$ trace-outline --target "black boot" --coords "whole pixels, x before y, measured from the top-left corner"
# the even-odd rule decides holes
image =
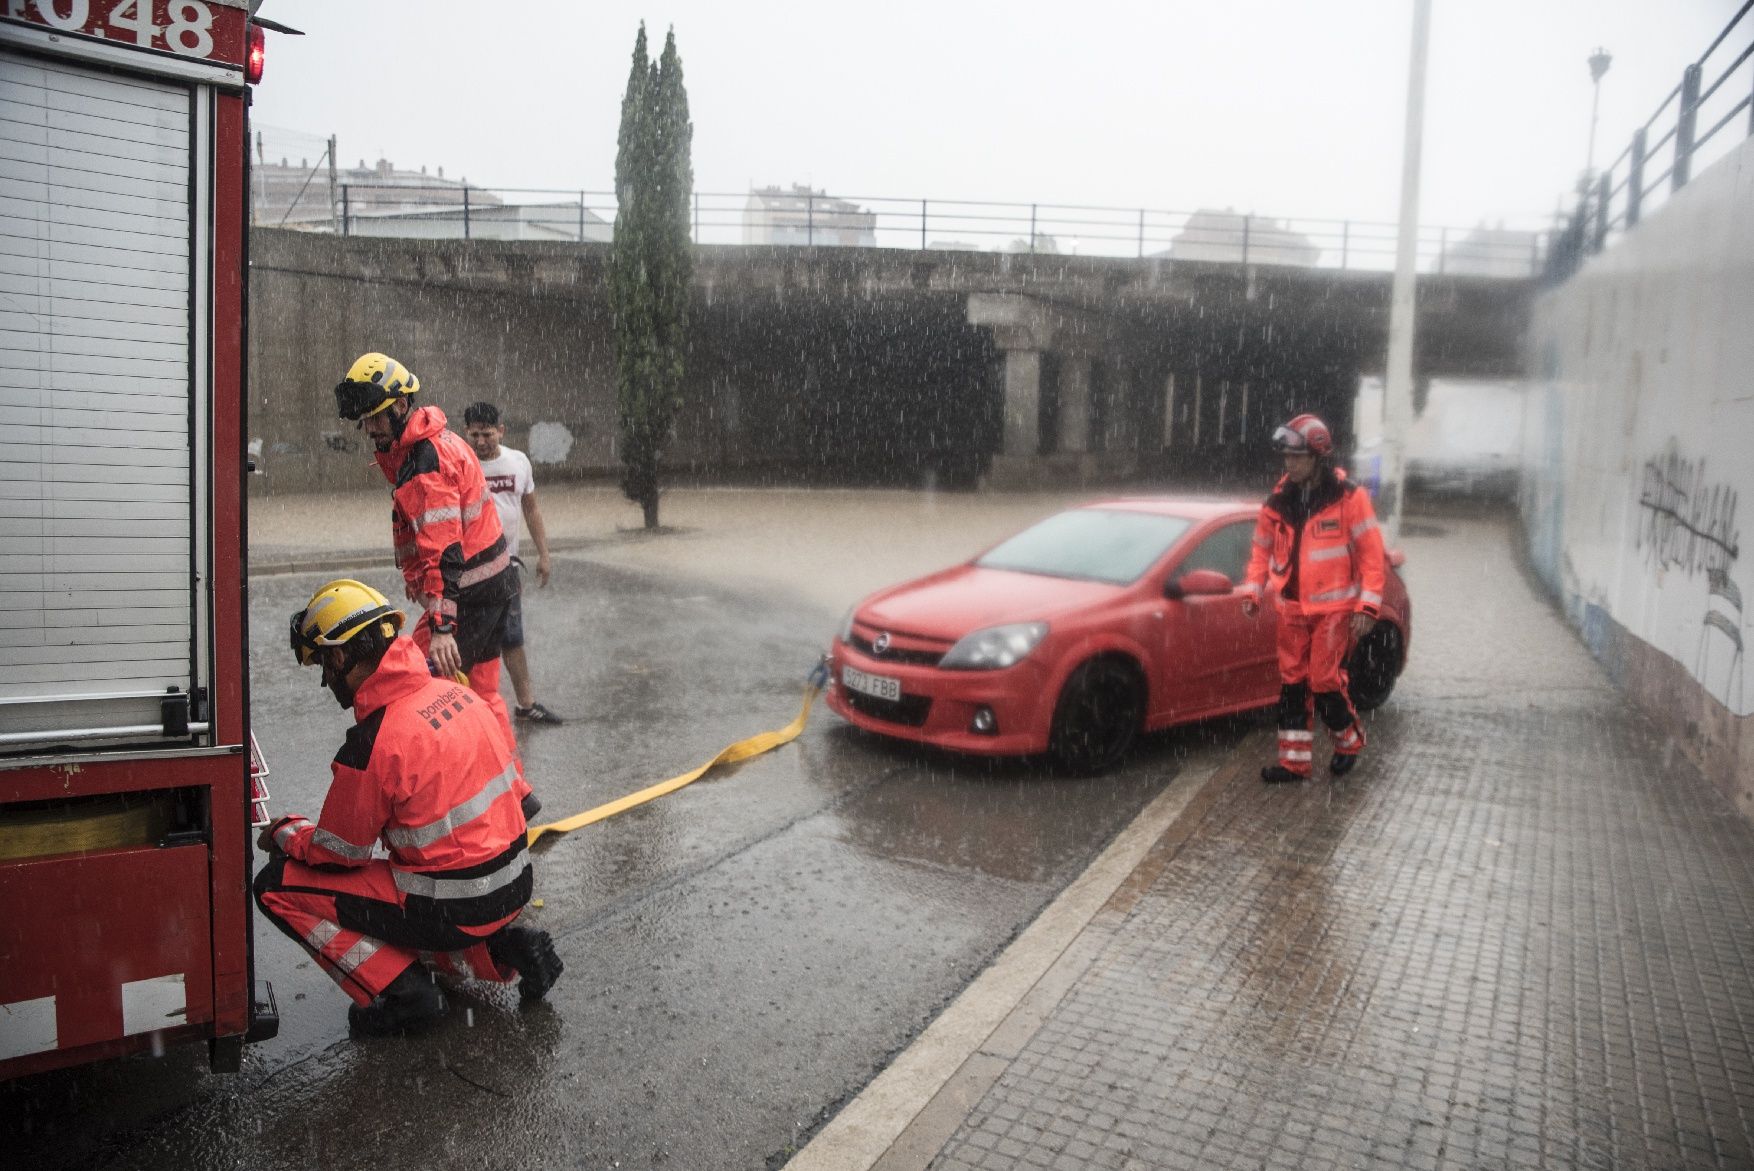
[[[541,999],[562,973],[564,966],[553,946],[551,937],[545,931],[510,925],[488,940],[489,953],[498,964],[515,969],[520,974],[519,992],[524,1001]]]
[[[1330,773],[1335,776],[1342,776],[1349,772],[1358,763],[1359,753],[1340,753],[1336,752],[1332,757],[1329,765]]]
[[[444,995],[421,964],[415,963],[404,970],[388,988],[369,1005],[352,1005],[348,1015],[350,1027],[355,1034],[369,1036],[391,1035],[427,1024],[445,1015],[448,1006]]]
[[[1302,781],[1308,779],[1305,775],[1296,773],[1282,765],[1276,764],[1269,766],[1263,767],[1261,771],[1262,781],[1268,783],[1285,783]]]

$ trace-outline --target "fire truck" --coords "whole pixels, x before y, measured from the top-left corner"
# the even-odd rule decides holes
[[[249,97],[263,62],[263,29],[249,0],[0,0],[0,1078],[205,1039],[215,1070],[236,1070],[245,1042],[274,1035],[273,993],[252,976],[251,823],[266,816],[260,766],[249,730],[243,477]]]

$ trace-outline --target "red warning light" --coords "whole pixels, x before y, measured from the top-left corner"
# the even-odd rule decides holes
[[[265,60],[265,31],[261,26],[253,25],[248,30],[248,47],[245,74],[246,82],[253,85],[259,83],[263,75]]]

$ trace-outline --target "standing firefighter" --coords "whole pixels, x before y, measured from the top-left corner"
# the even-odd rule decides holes
[[[425,964],[458,979],[520,980],[524,999],[541,998],[563,970],[547,933],[511,925],[531,897],[532,873],[511,745],[483,701],[452,679],[434,678],[413,639],[398,638],[405,617],[372,587],[345,578],[326,584],[291,618],[291,647],[299,665],[321,664],[322,683],[357,720],[332,763],[332,780],[319,819],[285,816],[263,831],[258,844],[271,855],[253,884],[263,914],[309,952],[353,1000],[348,1022],[360,1034],[390,1033],[441,1016],[447,1003]],[[372,857],[379,842],[389,858]]]
[[[1313,754],[1312,710],[1320,716],[1334,739],[1330,773],[1341,776],[1355,765],[1366,739],[1349,696],[1344,664],[1352,646],[1373,628],[1381,604],[1386,571],[1382,538],[1370,498],[1332,464],[1333,436],[1321,418],[1302,413],[1275,431],[1272,443],[1283,459],[1284,473],[1260,512],[1247,574],[1245,612],[1255,614],[1264,587],[1271,587],[1278,596],[1277,654],[1282,685],[1278,711],[1278,763],[1261,770],[1264,782],[1305,780],[1311,775]]]
[[[405,580],[405,596],[424,610],[413,634],[441,677],[466,672],[470,686],[502,724],[508,744],[516,743],[499,687],[500,661],[510,606],[521,588],[496,508],[491,505],[480,465],[468,443],[447,429],[446,415],[436,406],[413,407],[412,398],[421,387],[414,373],[383,353],[361,355],[335,389],[339,416],[357,423],[374,441],[376,462],[393,489],[392,532],[396,560]]]

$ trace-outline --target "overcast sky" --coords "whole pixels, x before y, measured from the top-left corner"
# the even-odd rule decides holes
[[[749,186],[809,182],[834,194],[1097,204],[1176,210],[1213,206],[1272,215],[1391,221],[1396,217],[1412,0],[1035,0],[878,3],[572,0],[265,0],[262,15],[305,30],[302,39],[270,34],[266,74],[253,108],[271,154],[320,153],[320,138],[336,133],[344,166],[385,155],[401,168],[437,167],[485,186],[610,189],[620,102],[638,22],[646,20],[655,56],[669,25],[677,34],[693,116],[696,189],[743,193]],[[1597,164],[1609,162],[1739,6],[1738,0],[1433,0],[1421,219],[1425,224],[1542,223],[1585,165],[1592,91],[1585,59],[1599,43],[1615,57],[1602,88]]]

